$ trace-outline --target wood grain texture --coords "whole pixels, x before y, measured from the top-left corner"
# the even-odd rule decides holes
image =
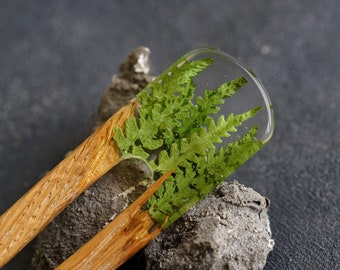
[[[120,161],[120,153],[118,148],[112,139],[112,131],[114,127],[123,127],[126,120],[134,114],[138,102],[134,101],[123,107],[95,132],[73,151],[24,195],[0,217],[0,268],[8,262],[13,257],[41,231],[45,228],[47,224],[78,196],[111,168]]]
[[[55,269],[60,270],[76,269],[89,270],[102,269],[100,270],[116,269],[135,254],[157,236],[162,230],[161,225],[152,219],[147,210],[141,210],[147,201],[166,179],[172,174],[171,170],[161,177],[125,210],[106,227],[59,266]]]

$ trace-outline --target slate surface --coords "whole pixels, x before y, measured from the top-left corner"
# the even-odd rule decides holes
[[[271,199],[270,217],[276,246],[270,255],[265,269],[340,269],[340,232],[339,228],[340,168],[340,79],[339,59],[340,51],[340,2],[336,0],[245,1],[241,0],[215,1],[172,1],[75,1],[0,1],[0,182],[0,214],[37,182],[45,170],[49,170],[63,158],[64,153],[76,146],[89,134],[93,116],[103,91],[110,82],[111,76],[130,51],[141,45],[148,46],[152,52],[152,60],[155,71],[160,71],[184,53],[194,48],[206,45],[217,47],[237,57],[252,68],[266,86],[274,104],[276,123],[275,135],[269,144],[235,175],[239,181],[254,188]],[[29,245],[3,269],[28,269],[32,250]]]

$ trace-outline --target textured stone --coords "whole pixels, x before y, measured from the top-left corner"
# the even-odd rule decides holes
[[[208,196],[190,210],[179,220],[150,244],[145,251],[147,263],[147,269],[153,270],[164,269],[209,269],[214,270],[227,269],[231,270],[250,269],[263,269],[266,262],[267,256],[274,246],[274,242],[271,238],[271,233],[267,211],[270,201],[252,189],[236,182],[230,183],[223,182],[216,191]]]

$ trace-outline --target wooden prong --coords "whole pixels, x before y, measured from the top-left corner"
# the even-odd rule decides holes
[[[57,270],[78,269],[84,270],[107,269],[116,269],[135,254],[157,236],[162,230],[161,225],[152,219],[147,210],[142,210],[142,207],[166,179],[170,176],[173,171],[169,171],[148,188],[143,194],[95,236],[65,261],[55,269]]]
[[[41,231],[46,227],[48,223],[64,209],[69,204],[86,189],[116,164],[120,161],[120,153],[118,148],[112,139],[112,131],[114,127],[123,127],[126,120],[134,115],[137,102],[133,101],[122,108],[79,146],[74,150],[62,161],[4,213],[0,217],[0,268],[4,265]]]

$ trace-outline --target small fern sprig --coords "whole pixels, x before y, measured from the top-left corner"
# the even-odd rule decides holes
[[[146,161],[154,172],[163,174],[174,168],[174,173],[155,194],[149,201],[149,212],[152,217],[165,227],[167,227],[214,188],[262,147],[262,142],[255,139],[257,128],[253,128],[241,139],[217,150],[215,145],[222,142],[222,138],[226,138],[248,119],[252,117],[259,111],[260,106],[238,115],[231,114],[226,118],[221,116],[215,121],[214,116],[219,110],[225,99],[230,97],[247,82],[243,77],[234,80],[221,85],[216,89],[206,90],[202,97],[195,98],[194,93],[196,86],[193,80],[198,74],[211,66],[213,62],[213,58],[204,58],[191,62],[182,59],[171,66],[141,92],[136,97],[140,105],[137,117],[127,119],[124,132],[121,128],[114,129],[114,138],[124,157],[138,157]]]
[[[210,118],[207,128],[203,126],[199,128],[196,127],[196,131],[190,134],[190,136],[182,138],[175,143],[174,142],[168,150],[162,150],[159,154],[156,162],[152,160],[149,162],[154,171],[165,173],[171,169],[176,167],[180,164],[192,163],[202,159],[205,160],[205,157],[210,150],[214,152],[216,143],[221,143],[223,138],[229,137],[231,132],[235,132],[237,131],[236,127],[242,124],[243,122],[252,117],[262,108],[258,107],[244,113],[236,115],[230,114],[226,120],[222,114],[215,123],[214,119]]]
[[[179,218],[189,209],[215,188],[219,184],[231,174],[240,166],[256,153],[262,146],[262,142],[253,139],[257,131],[257,127],[253,127],[248,133],[235,143],[229,143],[225,148],[221,147],[216,153],[212,148],[206,152],[204,157],[202,156],[196,159],[197,162],[192,162],[186,166],[180,166],[174,173],[172,177],[167,180],[149,201],[149,211],[151,216],[166,228]]]

